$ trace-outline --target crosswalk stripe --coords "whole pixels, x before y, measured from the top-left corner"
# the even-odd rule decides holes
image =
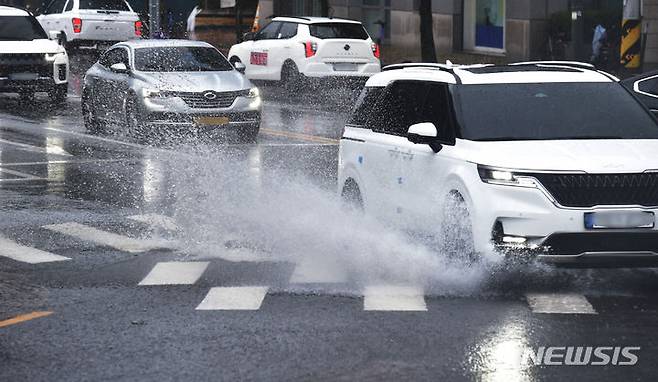
[[[138,285],[142,286],[153,285],[190,285],[195,283],[205,271],[209,264],[209,262],[177,262],[158,262],[149,273]]]
[[[268,287],[256,286],[250,286],[248,287],[215,287],[211,289],[202,301],[197,307],[196,310],[259,310],[268,290]]]
[[[147,224],[151,226],[165,229],[171,231],[176,231],[178,228],[176,224],[175,220],[167,216],[151,213],[150,214],[146,214],[129,216],[128,219],[136,221]]]
[[[364,289],[364,310],[369,311],[427,311],[427,309],[422,288],[409,286],[376,285],[378,286],[369,286]]]
[[[580,294],[570,293],[527,293],[526,298],[533,313],[564,314],[597,314],[596,310],[589,302],[586,297]]]
[[[347,276],[345,271],[341,269],[338,264],[321,261],[316,261],[316,259],[310,259],[308,260],[304,260],[300,263],[296,265],[290,280],[289,282],[294,284],[325,283],[343,283],[347,281]]]
[[[8,239],[0,237],[0,256],[6,257],[18,261],[32,264],[61,261],[70,260],[70,258],[54,254],[33,248],[21,245]]]
[[[63,223],[43,226],[43,228],[77,238],[84,241],[91,242],[131,253],[138,253],[156,249],[171,248],[174,243],[165,240],[145,239],[137,239],[97,229],[92,227],[77,223]]]

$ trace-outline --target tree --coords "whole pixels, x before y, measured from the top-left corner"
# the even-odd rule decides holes
[[[420,20],[420,29],[421,51],[421,58],[423,62],[438,62],[434,45],[433,32],[432,7],[432,0],[420,0],[419,8]]]

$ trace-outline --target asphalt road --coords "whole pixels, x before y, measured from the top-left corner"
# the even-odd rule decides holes
[[[658,279],[655,269],[568,270],[536,265],[500,265],[494,260],[471,269],[445,263],[437,254],[369,218],[342,210],[335,196],[337,144],[354,93],[345,89],[333,89],[289,97],[277,88],[267,87],[262,131],[256,144],[212,141],[197,137],[164,137],[147,145],[117,132],[99,136],[86,134],[80,116],[75,77],[65,106],[54,108],[41,96],[33,105],[22,104],[16,97],[0,95],[0,381],[153,380],[441,380],[531,381],[550,380],[653,380],[658,349]],[[535,365],[527,355],[544,347],[635,347],[636,365]]]

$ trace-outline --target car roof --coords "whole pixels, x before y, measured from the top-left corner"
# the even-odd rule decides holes
[[[0,6],[0,16],[29,16],[31,15],[28,11],[18,8],[6,6]]]
[[[342,23],[361,24],[361,22],[353,20],[337,18],[324,17],[288,16],[277,16],[272,19],[272,21],[277,21],[292,22],[304,24],[327,23]]]
[[[573,62],[546,61],[542,62],[523,62],[506,65],[479,64],[473,65],[456,65],[449,62],[445,64],[414,63],[393,65],[385,67],[382,72],[371,77],[365,86],[386,86],[391,82],[398,79],[432,81],[456,84],[493,84],[516,83],[545,83],[608,82],[619,81],[616,77],[604,72],[596,70],[591,64]]]
[[[206,42],[193,40],[179,39],[139,39],[133,40],[126,41],[116,44],[116,46],[127,46],[131,48],[163,47],[169,47],[184,46],[188,47],[192,46],[207,47],[212,47],[212,45]]]

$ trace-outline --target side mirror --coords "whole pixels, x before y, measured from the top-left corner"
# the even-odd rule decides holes
[[[61,45],[62,45],[64,36],[63,32],[55,31],[49,31],[48,34],[49,39],[52,40],[59,42],[57,43]]]
[[[432,148],[434,152],[438,152],[441,150],[442,146],[438,139],[438,130],[434,124],[430,122],[424,122],[411,125],[408,130],[407,137],[409,141],[415,144],[427,144]]]
[[[116,63],[110,66],[110,70],[115,73],[122,74],[127,74],[130,72],[126,65],[123,63]]]
[[[244,42],[245,41],[250,41],[255,39],[255,35],[257,35],[253,32],[246,32],[248,33],[244,33],[242,38]]]
[[[234,63],[234,68],[239,72],[244,74],[246,70],[246,67],[242,62],[238,61]]]

